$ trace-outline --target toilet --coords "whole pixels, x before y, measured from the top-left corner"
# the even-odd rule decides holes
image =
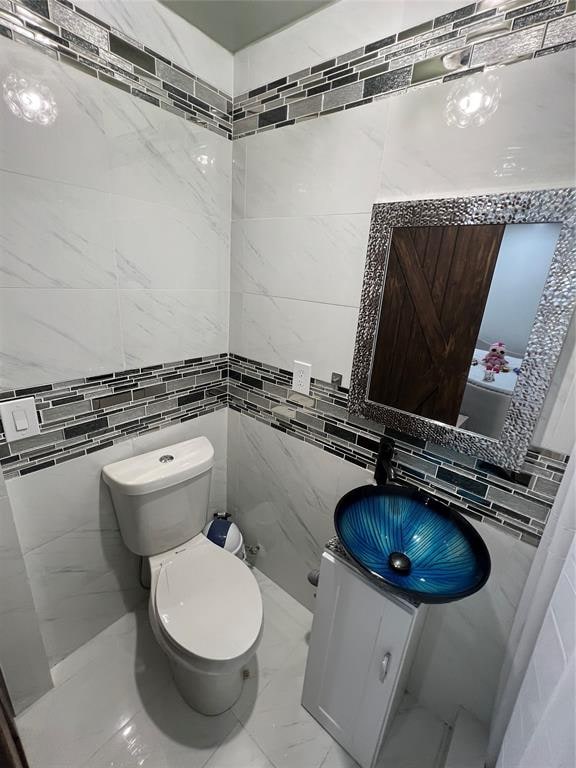
[[[194,709],[206,715],[216,715],[230,708],[241,694],[244,669],[256,651],[262,634],[263,610],[259,587],[251,571],[241,559],[210,541],[201,533],[207,521],[211,477],[214,461],[214,450],[209,440],[202,436],[108,465],[103,468],[103,477],[110,490],[122,537],[126,545],[132,552],[148,558],[151,577],[149,618],[155,638],[168,657],[175,682],[185,701]]]

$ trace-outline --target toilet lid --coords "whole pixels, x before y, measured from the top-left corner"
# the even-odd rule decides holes
[[[249,568],[235,556],[210,542],[179,554],[161,569],[156,588],[155,602],[161,629],[179,646],[188,653],[208,660],[223,661],[236,658],[249,650],[258,638],[262,623],[262,602],[259,586]]]

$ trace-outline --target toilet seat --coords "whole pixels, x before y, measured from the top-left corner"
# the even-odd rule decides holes
[[[259,639],[262,626],[262,601],[258,583],[246,565],[232,554],[206,540],[200,544],[177,554],[161,567],[155,590],[155,608],[159,629],[167,641],[190,659],[217,664],[236,660],[250,653]]]

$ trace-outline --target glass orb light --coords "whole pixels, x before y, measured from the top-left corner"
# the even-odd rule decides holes
[[[499,79],[493,75],[481,75],[477,77],[469,77],[457,82],[448,94],[445,111],[446,123],[451,126],[456,126],[460,128],[464,128],[472,126],[477,127],[484,125],[497,110],[500,102],[501,94]]]
[[[58,113],[56,102],[52,93],[48,87],[40,82],[15,73],[10,73],[3,82],[3,97],[5,102],[12,114],[28,122],[46,126],[52,125],[56,120]]]

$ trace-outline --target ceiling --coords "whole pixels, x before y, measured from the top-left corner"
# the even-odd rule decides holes
[[[333,2],[335,0],[160,0],[163,4],[227,49],[232,52],[238,51],[251,43],[277,31]]]

